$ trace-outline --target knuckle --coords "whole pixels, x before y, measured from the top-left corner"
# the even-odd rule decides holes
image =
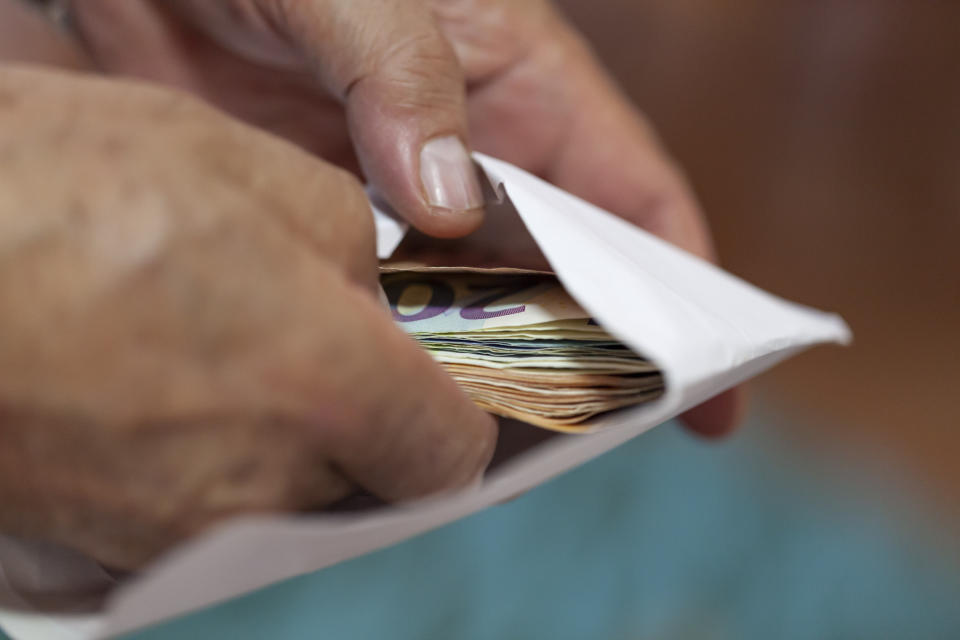
[[[338,226],[339,238],[351,255],[367,257],[375,255],[375,241],[376,231],[372,212],[365,188],[357,177],[351,173],[339,168],[335,168],[336,193],[338,197],[336,210],[341,222]]]
[[[423,495],[442,490],[459,489],[474,483],[486,468],[493,456],[498,436],[498,426],[492,418],[479,410],[463,396],[456,406],[443,416],[432,416],[435,426],[429,442],[419,444],[432,451],[431,458],[434,464],[434,471],[427,475],[418,493]],[[462,397],[454,390],[457,398]]]
[[[363,187],[355,176],[339,168],[310,159],[305,162],[286,164],[287,172],[273,181],[267,182],[271,190],[281,189],[282,193],[276,195],[271,192],[263,197],[278,203],[273,212],[298,242],[307,243],[314,253],[325,258],[354,282],[372,288],[376,277],[376,232],[371,208]],[[288,169],[292,164],[296,164],[296,169]]]
[[[362,203],[366,204],[366,194],[364,185],[356,175],[345,169],[336,166],[330,165],[330,170],[339,187],[342,192],[345,203],[356,206]]]
[[[428,28],[423,28],[398,38],[379,52],[350,82],[347,92],[352,93],[361,85],[376,85],[377,93],[384,96],[388,104],[399,109],[441,109],[462,104],[464,100],[464,74],[452,45],[432,23]]]

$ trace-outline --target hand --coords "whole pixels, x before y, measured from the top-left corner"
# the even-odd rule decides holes
[[[75,0],[78,22],[91,51],[106,71],[143,76],[189,89],[256,125],[272,130],[335,163],[364,173],[400,213],[423,231],[436,237],[457,237],[473,231],[481,222],[480,196],[462,143],[516,164],[706,259],[715,259],[707,226],[689,187],[641,114],[627,101],[581,39],[545,0],[397,0],[373,3],[354,0],[219,0]],[[731,429],[743,408],[742,395],[733,390],[687,414],[687,423],[703,434],[720,434]]]
[[[12,62],[17,61],[34,63],[79,70],[91,68],[91,61],[87,59],[77,42],[62,30],[58,28],[39,11],[20,0],[0,0],[0,61]]]
[[[357,179],[274,137],[238,123],[191,98],[163,89],[25,69],[0,68],[0,441],[0,531],[66,544],[114,567],[131,568],[226,516],[247,512],[290,511],[323,507],[359,486],[387,500],[401,500],[467,484],[485,469],[497,437],[493,420],[474,407],[424,352],[397,329],[376,298],[377,276],[371,215]]]

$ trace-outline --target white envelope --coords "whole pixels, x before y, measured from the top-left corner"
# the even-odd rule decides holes
[[[228,599],[277,581],[326,567],[402,540],[506,500],[603,453],[817,342],[849,342],[851,333],[841,318],[780,300],[606,212],[556,188],[507,163],[477,154],[475,158],[493,185],[508,196],[527,231],[571,295],[612,334],[659,365],[666,379],[667,393],[655,403],[599,417],[590,435],[555,435],[494,468],[478,486],[462,492],[408,504],[352,513],[240,518],[232,521],[172,551],[136,578],[126,581],[111,594],[102,615],[79,624],[46,618],[39,622],[49,637],[97,637],[125,632]],[[379,252],[388,256],[404,234],[405,227],[383,213],[378,213]],[[0,619],[12,634],[41,631],[35,620],[20,613]],[[513,215],[507,205],[494,212],[504,217]]]

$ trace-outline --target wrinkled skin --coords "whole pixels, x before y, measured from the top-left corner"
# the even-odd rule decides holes
[[[66,544],[114,567],[133,568],[224,517],[239,513],[320,508],[359,488],[393,501],[463,486],[483,471],[497,438],[493,421],[473,407],[437,366],[397,329],[375,300],[375,263],[369,212],[357,179],[335,165],[372,181],[399,211],[430,236],[466,236],[482,222],[482,209],[451,210],[429,204],[418,178],[419,151],[428,139],[452,135],[477,148],[522,166],[701,256],[712,258],[709,235],[689,189],[639,113],[622,97],[577,35],[541,0],[446,0],[426,1],[290,0],[75,0],[76,21],[87,51],[103,72],[140,77],[186,90],[316,155],[236,122],[176,91],[21,68],[0,69],[0,391],[0,531]],[[741,402],[729,392],[687,415],[700,433],[723,433],[735,423]]]
[[[63,543],[114,567],[134,568],[179,541],[231,513],[318,509],[361,487],[387,500],[401,500],[468,484],[485,468],[497,439],[494,421],[474,407],[429,357],[397,329],[377,299],[372,223],[364,193],[356,178],[274,137],[249,128],[178,92],[10,66],[0,72],[0,353],[0,531]]]
[[[450,211],[428,205],[418,178],[418,152],[426,140],[453,133],[479,150],[516,164],[706,259],[715,259],[704,218],[684,178],[662,148],[644,117],[624,98],[582,40],[546,0],[390,0],[379,2],[351,0],[75,0],[79,28],[95,61],[107,72],[135,75],[185,88],[250,122],[274,132],[339,165],[364,174],[407,219],[429,235],[448,238],[465,235],[481,224],[482,210]],[[703,435],[722,435],[736,424],[743,409],[742,393],[735,389],[687,413],[684,420]]]

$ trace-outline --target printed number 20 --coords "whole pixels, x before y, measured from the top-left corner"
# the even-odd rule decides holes
[[[453,306],[456,298],[455,291],[448,283],[434,279],[410,280],[388,284],[384,289],[388,299],[395,321],[405,323],[427,320],[443,314]],[[480,320],[523,313],[527,307],[522,304],[495,311],[487,311],[486,307],[498,301],[533,287],[538,283],[528,280],[519,280],[513,283],[497,286],[469,285],[470,290],[490,293],[475,299],[459,311],[464,320]],[[430,297],[425,307],[416,313],[404,314],[399,311],[399,301],[406,289],[414,284],[430,288]]]

